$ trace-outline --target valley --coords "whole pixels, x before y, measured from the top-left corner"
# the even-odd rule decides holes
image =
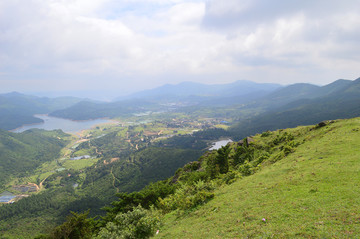
[[[41,229],[32,222],[22,220],[23,215],[27,210],[17,208],[20,203],[30,204],[36,203],[40,221],[43,217],[50,218],[48,210],[54,215],[53,221],[63,220],[68,213],[66,207],[71,207],[76,211],[82,211],[80,204],[88,205],[95,196],[102,199],[96,200],[98,205],[93,208],[93,216],[101,212],[101,208],[115,199],[115,193],[122,192],[130,192],[141,189],[149,183],[164,179],[172,175],[174,171],[186,163],[197,159],[211,144],[216,138],[202,139],[194,144],[193,134],[204,129],[217,129],[222,130],[228,126],[221,124],[221,119],[205,119],[193,120],[187,117],[183,118],[178,115],[167,114],[162,119],[157,114],[157,119],[152,121],[150,115],[134,116],[127,118],[118,118],[109,123],[97,125],[92,128],[72,134],[63,133],[61,137],[57,136],[57,131],[46,131],[34,129],[20,133],[7,133],[16,136],[21,136],[30,132],[38,132],[42,134],[50,134],[65,141],[57,157],[48,158],[46,162],[36,166],[33,172],[9,175],[1,186],[2,192],[10,193],[14,197],[7,201],[9,207],[18,212],[17,217],[13,214],[6,216],[2,212],[0,228],[15,227],[5,235],[24,235],[32,231],[41,232],[46,232],[45,228]],[[50,206],[46,211],[41,209],[49,207],[47,200],[65,207],[63,212],[58,213],[59,208]],[[23,221],[28,229],[21,232],[14,225]],[[131,165],[137,161],[147,164],[144,158],[150,161],[147,169],[140,165]],[[153,172],[149,171],[162,159],[164,165]],[[176,137],[185,137],[185,142],[178,146]],[[40,200],[48,195],[52,195],[52,199]],[[63,202],[64,191],[67,196],[67,200]],[[166,157],[173,157],[175,159],[169,161]],[[159,152],[166,158],[161,159]],[[174,140],[167,145],[167,140]],[[137,174],[139,178],[133,178]],[[78,203],[78,197],[82,198]]]
[[[107,121],[87,121],[101,123],[79,131],[32,129],[17,133],[0,130],[0,153],[0,190],[0,227],[4,238],[30,238],[47,234],[59,227],[65,226],[71,211],[85,220],[93,221],[99,226],[90,233],[105,233],[107,226],[121,213],[131,213],[139,204],[147,214],[150,206],[156,209],[166,226],[161,229],[166,237],[171,237],[179,229],[167,229],[173,226],[173,216],[190,213],[198,207],[217,200],[217,190],[239,181],[271,167],[296,152],[298,147],[318,137],[317,133],[335,130],[347,121],[336,121],[340,118],[350,118],[360,115],[358,106],[359,94],[355,93],[360,80],[338,81],[322,87],[300,84],[278,88],[274,87],[265,94],[247,97],[241,92],[236,96],[176,96],[158,96],[147,93],[146,98],[108,103],[80,101],[62,109],[45,113],[66,118],[60,122],[75,120],[86,120],[107,117]],[[95,219],[85,219],[84,214],[89,209],[87,216]],[[321,122],[320,126],[301,126],[315,124]],[[356,133],[357,126],[350,131]],[[23,101],[26,96],[18,95]],[[357,125],[357,119],[350,121]],[[285,129],[296,126],[300,127],[293,129]],[[40,113],[39,109],[31,113]]]

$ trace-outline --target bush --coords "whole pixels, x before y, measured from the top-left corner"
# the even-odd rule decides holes
[[[69,239],[67,238],[76,239],[81,239],[92,238],[93,231],[95,230],[95,221],[91,218],[87,218],[90,211],[86,211],[88,212],[78,214],[71,211],[72,215],[68,216],[66,222],[52,230],[49,235],[42,235],[36,238],[41,239]]]
[[[257,160],[258,165],[259,164],[266,160],[270,157],[270,154],[268,152],[264,152]]]
[[[227,175],[226,173],[222,179],[222,183],[223,182],[227,184],[230,184],[234,182],[236,180],[236,176],[237,176],[235,172],[228,172]]]
[[[106,224],[106,227],[101,229],[96,238],[113,238],[136,239],[149,238],[154,235],[156,231],[160,225],[160,219],[151,211],[143,209],[140,205],[132,210],[126,213],[119,213],[115,218],[115,220]]]
[[[209,180],[209,176],[206,171],[194,171],[196,172],[185,173],[179,177],[179,181],[185,182],[185,183],[189,184],[193,184],[199,181],[200,180],[204,181],[208,181]]]
[[[284,152],[285,151],[281,151],[276,154],[275,155],[271,160],[272,163],[274,163],[280,160],[286,156]]]
[[[193,185],[182,184],[176,191],[175,193],[169,196],[164,199],[160,199],[159,205],[162,210],[166,212],[179,209],[180,210],[184,210],[193,208],[197,206],[205,203],[209,200],[214,197],[214,193],[212,193],[214,186],[210,183],[206,183],[200,179],[198,182]]]
[[[295,138],[294,137],[292,134],[285,132],[285,133],[281,135],[282,134],[277,135],[275,139],[273,140],[273,144],[276,145],[278,145],[283,142],[291,141]]]
[[[233,166],[240,165],[238,164],[242,164],[246,161],[252,161],[254,158],[254,154],[255,150],[254,147],[250,146],[238,146],[235,153],[233,157]]]
[[[295,149],[289,145],[285,145],[283,149],[284,155],[286,156],[291,153],[294,152]]]
[[[261,137],[266,137],[272,134],[272,132],[270,131],[265,131],[267,132],[263,132],[261,135]]]
[[[240,164],[238,168],[239,172],[243,175],[241,176],[248,176],[252,174],[252,168],[250,164],[248,163],[250,162],[245,162],[245,163],[241,165]]]

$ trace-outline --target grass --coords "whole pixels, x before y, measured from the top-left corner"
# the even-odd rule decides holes
[[[96,163],[99,159],[97,158],[91,158],[87,159],[71,160],[67,160],[63,163],[63,167],[67,168],[68,169],[80,170],[91,166]]]
[[[91,155],[91,150],[87,149],[82,149],[77,151],[76,151],[73,156],[78,157],[76,156]]]
[[[217,128],[221,128],[227,130],[230,126],[222,124],[218,124],[214,126]]]
[[[175,212],[165,215],[162,227],[157,237],[162,238],[356,238],[360,237],[360,147],[360,118],[348,120],[341,120],[322,128],[309,131],[309,127],[302,127],[287,130],[298,136],[296,140],[306,140],[294,152],[274,164],[265,166],[257,173],[251,176],[242,178],[231,185],[220,188],[216,191],[215,198],[208,203],[192,211],[180,216]],[[259,135],[254,138],[258,141],[262,140]]]

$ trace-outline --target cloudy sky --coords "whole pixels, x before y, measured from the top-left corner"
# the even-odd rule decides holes
[[[284,84],[307,82],[322,85],[340,78],[354,79],[360,76],[360,0],[291,0],[91,0],[0,0],[0,92],[17,91],[25,92],[82,90],[87,91],[108,91],[112,94],[121,95],[140,90],[152,88],[167,83],[174,84],[184,81],[193,81],[211,84],[229,83],[238,80],[249,80],[257,82],[273,82]]]

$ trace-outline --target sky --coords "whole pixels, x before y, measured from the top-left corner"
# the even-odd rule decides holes
[[[247,80],[263,83],[268,82],[286,85],[301,82],[323,85],[339,79],[355,79],[359,77],[360,61],[360,0],[291,0],[100,0],[0,0],[0,93],[13,91],[26,92],[107,92],[108,96],[119,96],[146,89],[150,89],[165,84],[175,84],[185,81],[191,81],[208,84],[223,84],[241,80]]]

